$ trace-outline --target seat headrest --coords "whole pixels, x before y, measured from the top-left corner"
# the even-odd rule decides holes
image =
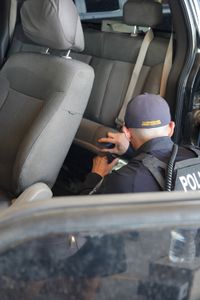
[[[82,51],[84,48],[84,39],[83,32],[79,16],[76,8],[72,0],[26,0],[23,4],[21,10],[21,17],[22,25],[25,35],[34,42],[41,45],[52,49],[61,50],[69,50]]]
[[[123,14],[124,22],[129,25],[134,25],[148,27],[153,27],[161,23],[162,19],[162,7],[161,3],[155,2],[151,0],[128,0],[125,4],[123,8]]]

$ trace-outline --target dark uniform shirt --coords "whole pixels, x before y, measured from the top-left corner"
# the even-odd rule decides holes
[[[143,144],[138,150],[133,152],[134,153],[128,164],[116,171],[114,171],[110,174],[104,177],[103,181],[96,193],[98,194],[123,193],[147,192],[160,191],[162,190],[158,183],[148,169],[143,165],[141,161],[137,160],[137,156],[143,153],[147,153],[152,155],[156,157],[162,161],[166,163],[168,162],[170,157],[173,145],[171,138],[167,137],[158,137],[160,138],[155,138]],[[89,173],[81,189],[80,194],[89,194],[100,181],[102,178],[101,176],[95,173]],[[176,157],[176,161],[179,161],[195,157],[195,154],[190,150],[186,148],[179,147],[178,153]],[[130,148],[129,151],[130,154]]]

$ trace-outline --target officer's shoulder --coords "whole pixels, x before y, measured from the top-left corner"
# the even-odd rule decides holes
[[[196,155],[195,150],[199,151],[200,153],[200,148],[198,147],[197,147],[190,145],[180,145],[178,151],[177,160],[182,160],[189,159],[195,157],[197,157],[197,153]]]

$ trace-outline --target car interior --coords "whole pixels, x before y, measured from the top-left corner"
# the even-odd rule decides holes
[[[3,203],[10,199],[10,195],[17,196],[35,182],[44,182],[52,188],[82,118],[92,87],[94,75],[93,69],[89,65],[54,54],[48,55],[33,52],[19,52],[9,56],[1,69],[1,110],[0,114],[1,134],[1,151],[0,185],[3,192],[1,197]],[[72,49],[80,51],[84,46],[83,34],[78,14],[72,2],[63,4],[63,10],[69,11],[69,13],[57,19],[56,15],[46,19],[46,26],[41,30],[40,20],[44,21],[45,15],[37,16],[43,1],[34,6],[34,1],[23,2],[21,10],[21,18],[24,31],[34,32],[30,38],[39,44],[44,44],[58,51]],[[38,27],[39,31],[35,32],[32,26]],[[50,27],[56,29],[50,31]]]
[[[178,4],[173,1],[144,1],[130,0],[124,3],[121,18],[81,20],[84,36],[84,43],[80,22],[78,26],[79,31],[71,33],[68,28],[73,30],[78,13],[70,1],[66,1],[63,11],[68,11],[68,6],[72,9],[59,17],[59,22],[68,29],[62,35],[74,34],[73,40],[69,43],[63,44],[63,37],[59,30],[59,26],[54,18],[37,17],[42,4],[34,5],[31,1],[1,0],[2,24],[0,33],[1,47],[1,79],[2,93],[0,122],[2,130],[1,135],[2,146],[0,151],[1,171],[1,199],[11,199],[17,196],[28,187],[37,182],[46,183],[50,188],[54,185],[54,194],[59,195],[75,194],[77,181],[83,180],[86,173],[90,170],[91,160],[98,151],[99,144],[96,139],[106,135],[108,131],[114,131],[119,130],[118,119],[128,92],[133,96],[146,92],[153,93],[163,93],[170,106],[173,118],[178,117],[181,109],[177,108],[176,97],[189,48],[187,44],[188,34],[184,18]],[[138,65],[138,58],[143,51],[143,58],[134,87],[130,92],[130,83]],[[150,28],[154,33],[145,53],[142,45]],[[69,81],[75,71],[77,65],[77,79],[74,77],[74,87],[69,85]],[[79,77],[79,71],[84,73],[85,79]],[[60,168],[61,169],[57,182],[54,184]],[[181,137],[175,135],[175,140],[180,141]],[[91,11],[95,6],[89,3]],[[62,106],[65,101],[66,106],[62,111]],[[93,69],[95,78],[93,83]],[[59,91],[64,91],[62,96]],[[45,28],[41,29],[45,22]]]
[[[55,195],[70,194],[77,194],[77,188],[78,182],[84,180],[85,175],[91,168],[92,157],[99,152],[98,147],[102,147],[98,142],[98,138],[106,135],[108,131],[114,131],[119,130],[119,125],[118,120],[122,110],[125,105],[126,97],[129,92],[130,85],[133,85],[132,81],[132,77],[135,72],[144,39],[150,27],[152,29],[154,36],[146,52],[137,81],[131,91],[131,96],[135,96],[141,93],[147,92],[156,94],[160,93],[164,83],[164,95],[171,109],[172,118],[179,118],[178,114],[180,113],[176,103],[177,99],[176,95],[178,88],[178,82],[185,63],[185,59],[188,50],[187,39],[187,30],[184,31],[185,24],[178,7],[173,1],[162,3],[158,1],[143,1],[142,4],[138,1],[128,1],[123,5],[122,17],[116,19],[86,20],[82,21],[85,40],[85,48],[83,52],[79,53],[72,52],[71,57],[82,61],[92,66],[95,73],[95,79],[89,101],[79,128],[67,158],[66,159],[54,189]],[[180,141],[180,137],[175,131],[174,140]],[[190,131],[187,136],[192,136]],[[178,121],[177,123],[177,133],[178,131]],[[172,17],[176,14],[176,18]]]
[[[183,1],[163,0],[64,0],[1,0],[0,5],[0,177],[0,299],[61,300],[67,299],[76,300],[128,299],[143,300],[199,300],[199,255],[200,245],[199,214],[199,199],[196,193],[177,193],[175,201],[173,193],[160,193],[127,195],[122,199],[122,195],[96,195],[76,197],[79,186],[90,170],[93,157],[100,152],[98,138],[105,136],[107,132],[120,130],[121,114],[126,103],[124,99],[143,93],[162,94],[170,105],[172,117],[176,122],[176,131],[173,138],[176,143],[185,142],[199,144],[199,122],[195,128],[197,139],[192,136],[193,124],[188,117],[184,128],[182,120],[194,108],[183,98],[185,80],[188,73],[192,48],[190,27],[184,14]],[[173,231],[181,227],[194,229],[198,232],[195,243],[197,248],[195,262],[189,265],[174,265],[168,260]],[[200,86],[198,81],[190,85]],[[197,105],[196,116],[200,112]]]

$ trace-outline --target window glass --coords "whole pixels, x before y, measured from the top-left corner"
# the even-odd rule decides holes
[[[0,299],[19,299],[42,300],[46,299],[69,300],[80,300],[107,299],[112,300],[131,299],[135,300],[154,299],[164,300],[168,299],[186,299],[199,286],[195,282],[195,277],[200,266],[199,259],[199,242],[197,236],[195,241],[197,248],[195,261],[187,263],[174,263],[169,261],[169,251],[172,237],[175,227],[166,229],[155,228],[150,230],[130,230],[111,233],[94,232],[90,231],[84,234],[75,233],[71,234],[66,233],[52,234],[30,240],[14,246],[1,253],[0,258]]]
[[[122,9],[124,4],[127,0],[79,0],[75,0],[75,3],[79,13],[82,20],[92,20],[96,19],[113,18],[117,18],[122,17],[123,11],[122,13]]]
[[[119,1],[117,0],[86,0],[85,2],[86,4],[87,12],[96,12],[111,11],[119,9]]]

